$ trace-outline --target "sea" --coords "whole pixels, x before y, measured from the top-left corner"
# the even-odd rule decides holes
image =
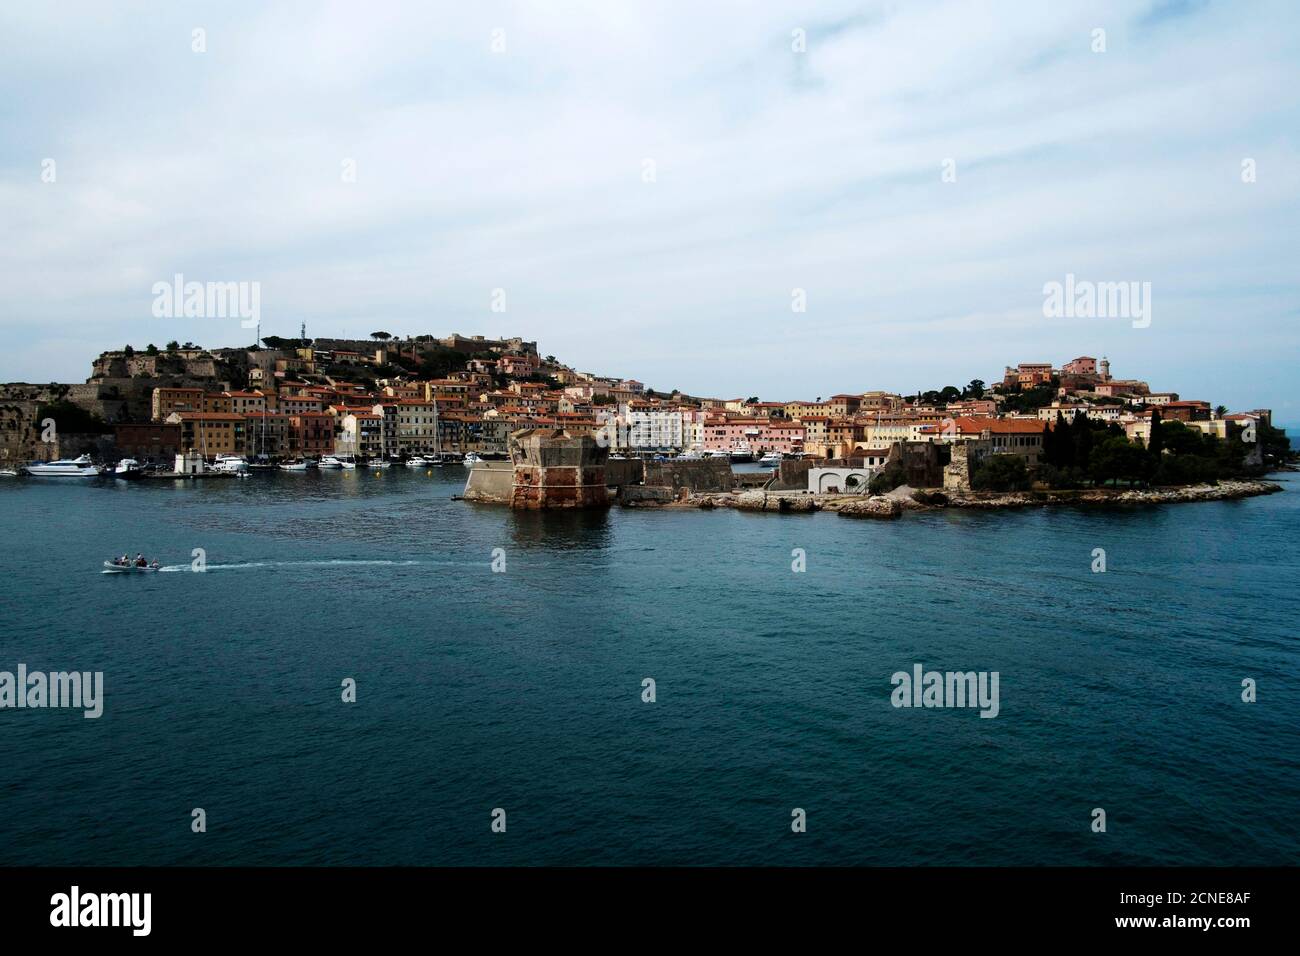
[[[102,715],[87,719],[82,708],[0,708],[0,865],[1199,865],[1294,864],[1300,854],[1300,478],[1280,474],[1284,493],[1237,501],[1120,509],[913,513],[891,522],[734,511],[626,509],[528,514],[460,500],[466,469],[460,467],[257,475],[247,480],[3,479],[0,495],[0,671],[102,673]],[[972,706],[898,707],[895,675],[921,672],[998,674],[997,716]],[[164,565],[156,574],[104,574],[103,560],[140,551]]]

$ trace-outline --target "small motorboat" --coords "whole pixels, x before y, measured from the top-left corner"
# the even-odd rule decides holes
[[[279,465],[280,470],[288,472],[306,472],[310,465],[304,460],[297,461],[286,462]]]
[[[375,458],[366,463],[368,468],[375,469],[385,469],[390,467],[390,463],[386,460],[382,458]]]
[[[119,558],[111,561],[103,561],[105,573],[147,573],[161,571],[161,565],[157,560],[147,563],[141,564],[140,559],[134,560],[124,560]]]
[[[413,468],[422,468],[431,466],[433,462],[421,455],[417,455],[412,457],[405,462],[406,467]]]
[[[113,475],[116,479],[129,480],[137,479],[143,476],[144,469],[136,459],[126,458],[119,461],[115,467]]]
[[[479,455],[473,452],[470,452],[463,457],[462,464],[471,467],[483,460]]]
[[[16,469],[4,468],[0,470],[0,478],[7,478],[11,477],[15,478],[20,477],[20,473]]]
[[[319,459],[318,466],[321,469],[342,469],[343,463],[338,457],[331,455],[324,455]]]

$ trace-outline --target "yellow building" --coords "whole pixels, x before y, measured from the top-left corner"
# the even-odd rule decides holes
[[[241,456],[245,451],[245,417],[238,414],[222,412],[173,412],[165,421],[170,424],[179,424],[181,428],[181,449],[186,452],[193,451],[209,458],[224,454]]]

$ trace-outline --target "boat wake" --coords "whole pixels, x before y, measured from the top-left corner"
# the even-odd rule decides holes
[[[206,571],[255,569],[260,568],[321,567],[341,566],[348,567],[371,566],[413,566],[432,563],[414,560],[399,561],[395,560],[365,560],[333,559],[327,560],[247,562],[230,564],[207,564]],[[188,572],[192,570],[191,564],[161,566],[159,572]]]

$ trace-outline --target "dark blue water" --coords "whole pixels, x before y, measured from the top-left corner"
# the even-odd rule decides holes
[[[276,475],[203,484],[13,481],[0,485],[0,667],[105,672],[105,715],[94,721],[68,710],[0,710],[0,864],[1285,864],[1300,854],[1300,639],[1300,488],[1260,499],[1105,513],[1060,510],[912,515],[893,523],[724,511],[523,514],[451,500],[464,473],[462,471]],[[932,669],[1000,671],[1000,716],[955,709],[893,709],[889,676],[918,662]],[[103,557],[142,550],[184,570],[130,577],[100,574]],[[807,810],[808,833],[790,832],[791,808]],[[193,548],[206,549],[209,572],[188,571]],[[1108,833],[1090,832],[1092,808],[1106,808]],[[359,702],[342,703],[340,682],[355,677]],[[1258,703],[1240,701],[1244,677],[1258,681]],[[791,573],[792,548],[806,549],[808,572]],[[192,808],[206,809],[208,832],[191,833]],[[1106,549],[1109,571],[1091,573],[1092,549]],[[657,680],[657,703],[641,702],[642,678]],[[490,832],[494,807],[506,808],[507,833]],[[506,572],[490,569],[495,548],[505,549]]]

